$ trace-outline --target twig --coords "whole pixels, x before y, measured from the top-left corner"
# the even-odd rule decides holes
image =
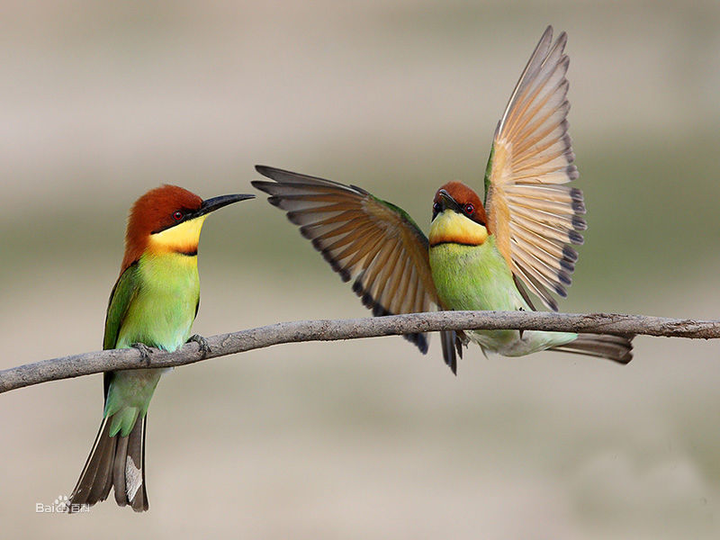
[[[508,329],[589,332],[593,333],[715,339],[720,338],[720,321],[709,321],[614,314],[571,314],[544,312],[451,312],[447,311],[358,319],[285,322],[257,328],[207,337],[211,351],[203,356],[197,343],[191,342],[174,352],[154,351],[149,362],[141,361],[141,353],[135,349],[124,349],[99,351],[40,361],[0,371],[0,393],[49,381],[70,378],[113,370],[133,368],[167,368],[285,343],[341,340],[443,330],[488,329]]]

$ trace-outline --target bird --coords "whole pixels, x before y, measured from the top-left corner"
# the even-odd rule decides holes
[[[431,227],[427,237],[407,212],[360,187],[262,165],[256,166],[257,172],[271,180],[253,180],[251,185],[269,195],[268,202],[282,210],[345,282],[352,280],[352,289],[375,316],[441,310],[490,310],[535,311],[530,292],[548,309],[558,311],[556,296],[565,297],[578,256],[573,246],[582,244],[587,225],[582,190],[568,185],[579,177],[568,131],[568,57],[564,51],[568,35],[563,31],[553,43],[553,26],[548,26],[533,52],[514,89],[496,129],[484,178],[484,202],[470,186],[454,180],[441,186],[433,197]],[[456,375],[458,358],[469,341],[477,343],[485,355],[521,356],[549,349],[606,358],[626,365],[632,358],[632,336],[508,330],[480,330],[463,332],[441,331],[441,345],[445,362]],[[404,335],[425,354],[429,348],[426,334],[419,333]]]
[[[125,238],[125,251],[120,274],[111,292],[105,319],[103,350],[137,347],[146,359],[151,347],[173,352],[189,340],[197,341],[203,353],[209,350],[206,340],[199,335],[189,336],[199,305],[199,278],[197,264],[198,243],[203,222],[210,213],[233,203],[254,198],[251,194],[225,195],[204,200],[196,194],[178,186],[165,184],[149,191],[136,200],[129,213]],[[113,486],[116,503],[121,506],[130,505],[134,511],[141,512],[149,509],[145,477],[145,445],[148,407],[157,384],[164,370],[151,368],[104,372],[104,408],[102,421],[91,451],[67,505],[70,511],[105,500]]]

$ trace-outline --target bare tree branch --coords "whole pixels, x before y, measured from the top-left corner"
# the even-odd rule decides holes
[[[0,393],[40,383],[114,370],[134,368],[167,368],[285,343],[342,340],[443,330],[488,329],[507,329],[588,332],[605,334],[640,335],[709,339],[720,339],[720,321],[709,321],[614,314],[572,314],[541,312],[446,311],[359,319],[285,322],[237,332],[212,336],[206,339],[212,351],[203,357],[198,344],[192,341],[175,352],[155,351],[146,362],[137,349],[123,349],[99,351],[46,360],[0,371]]]

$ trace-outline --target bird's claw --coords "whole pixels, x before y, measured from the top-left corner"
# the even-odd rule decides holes
[[[198,334],[195,334],[188,339],[188,342],[194,342],[198,344],[199,350],[202,354],[202,358],[204,358],[212,351],[206,338]]]
[[[138,342],[139,343],[134,343],[130,346],[139,351],[141,356],[141,362],[146,362],[144,363],[150,364],[150,357],[153,352],[151,348],[146,345],[142,343]]]

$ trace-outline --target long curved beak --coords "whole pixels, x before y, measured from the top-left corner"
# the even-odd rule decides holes
[[[225,206],[241,201],[255,198],[255,195],[251,194],[232,194],[230,195],[225,195],[211,198],[203,201],[201,206],[194,217],[197,217],[208,214]]]

